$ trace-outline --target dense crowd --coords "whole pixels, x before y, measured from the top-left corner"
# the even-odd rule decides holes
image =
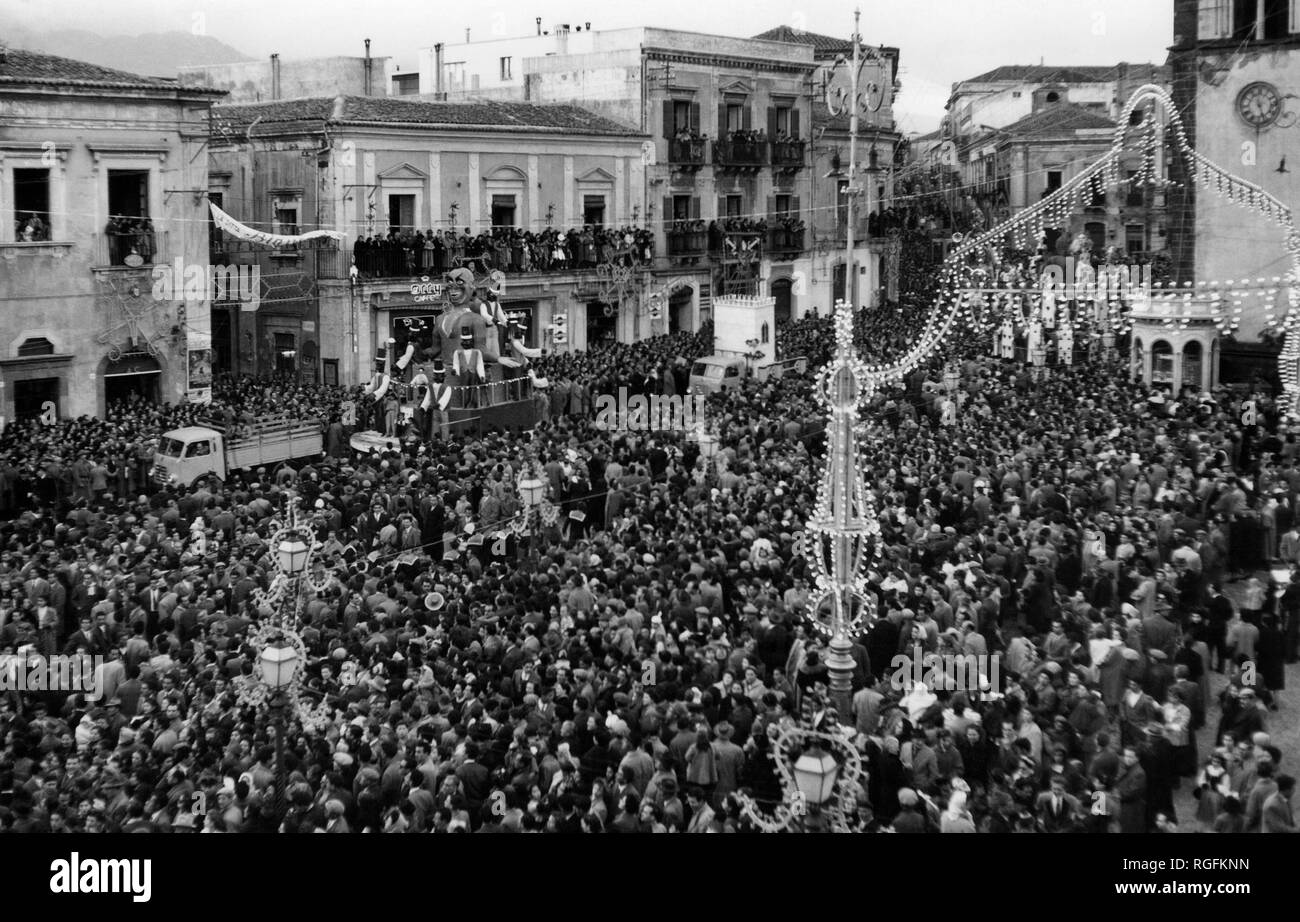
[[[353,247],[353,261],[361,277],[386,277],[440,274],[461,266],[471,266],[483,273],[498,270],[509,273],[587,269],[609,264],[638,265],[653,259],[653,233],[645,228],[635,227],[610,228],[589,225],[564,232],[551,228],[538,232],[503,226],[475,234],[467,227],[462,233],[454,230],[392,230],[386,235],[359,237]]]
[[[361,457],[336,438],[325,457],[177,489],[140,481],[152,435],[203,415],[235,420],[273,412],[342,426],[341,403],[359,392],[285,382],[218,381],[213,408],[117,405],[102,419],[10,426],[0,464],[0,654],[85,652],[105,657],[94,696],[50,692],[0,693],[0,831],[241,832],[748,832],[757,828],[741,794],[769,812],[784,798],[770,755],[779,729],[807,716],[860,751],[865,773],[846,821],[862,831],[1292,831],[1293,759],[1270,736],[1287,663],[1296,657],[1300,581],[1271,585],[1258,576],[1276,558],[1300,564],[1298,444],[1267,397],[1258,398],[1259,426],[1242,426],[1236,395],[1158,400],[1110,366],[1055,367],[1046,379],[967,348],[951,392],[939,356],[903,386],[878,391],[863,414],[862,459],[882,533],[871,581],[879,618],[854,636],[853,702],[848,714],[831,707],[824,645],[805,619],[814,587],[798,536],[816,500],[825,442],[810,374],[746,383],[709,399],[708,419],[723,448],[711,464],[681,431],[610,432],[595,425],[592,397],[626,387],[639,394],[681,393],[690,359],[711,349],[707,331],[541,359],[538,370],[552,382],[545,420],[531,432],[406,442],[403,450]],[[289,719],[284,804],[278,802],[271,716],[234,693],[253,669],[252,632],[277,615],[261,596],[273,571],[272,537],[293,494],[311,525],[315,558],[342,581],[307,594],[295,614],[307,654],[303,695],[317,710]],[[899,660],[939,653],[1000,656],[974,688],[900,682]],[[870,360],[902,348],[924,305],[912,303],[860,318],[858,337]],[[786,354],[829,355],[831,327],[813,317],[778,330]],[[525,464],[539,466],[549,508],[519,531],[517,478]],[[1194,814],[1174,806],[1181,784],[1196,790]],[[1214,725],[1212,743],[1198,748],[1196,730]]]

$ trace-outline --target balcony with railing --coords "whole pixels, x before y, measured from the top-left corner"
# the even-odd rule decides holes
[[[707,254],[707,228],[701,220],[690,222],[680,222],[666,230],[668,254],[670,258],[696,260]]]
[[[697,170],[705,166],[707,142],[703,137],[697,136],[669,139],[669,163],[675,168],[683,170]]]
[[[122,269],[132,269],[154,265],[156,260],[166,260],[160,254],[165,252],[167,234],[158,232],[150,226],[139,225],[135,227],[107,230],[96,237],[94,268],[103,270]]]
[[[784,139],[771,142],[771,163],[774,168],[783,172],[792,172],[803,168],[805,164],[806,141],[794,139]]]
[[[757,171],[766,164],[769,144],[766,135],[762,133],[741,131],[731,133],[726,139],[715,141],[713,145],[713,159],[715,168],[726,171]]]
[[[346,280],[355,276],[360,281],[439,277],[456,268],[465,267],[480,275],[499,269],[511,277],[554,274],[590,270],[607,263],[644,268],[655,256],[654,234],[646,227],[599,228],[594,234],[549,232],[507,231],[500,237],[448,235],[437,238],[437,248],[420,238],[398,241],[388,239],[361,246],[339,246],[332,242],[302,251],[309,258],[315,258],[316,278]]]
[[[770,256],[792,256],[802,253],[805,248],[805,227],[801,226],[777,226],[768,228],[767,246]]]

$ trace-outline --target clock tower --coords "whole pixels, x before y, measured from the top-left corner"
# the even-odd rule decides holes
[[[1174,0],[1174,37],[1170,52],[1173,101],[1182,115],[1189,143],[1211,161],[1279,199],[1285,205],[1300,214],[1300,90],[1300,0]],[[1235,201],[1191,181],[1184,158],[1170,157],[1170,172],[1168,244],[1177,281],[1221,292],[1223,307],[1237,323],[1232,335],[1223,341],[1218,379],[1226,383],[1248,380],[1257,371],[1275,380],[1277,347],[1270,324],[1282,317],[1288,305],[1285,281],[1291,265],[1279,226],[1250,205],[1248,192]]]

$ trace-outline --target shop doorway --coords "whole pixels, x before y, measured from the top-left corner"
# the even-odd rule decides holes
[[[617,337],[617,305],[598,301],[588,302],[586,331],[587,335],[587,349],[589,350],[601,344],[611,344],[615,342]]]
[[[129,355],[115,361],[108,362],[103,374],[105,402],[105,408],[122,403],[139,403],[156,404],[159,400],[159,384],[161,376],[161,369],[156,359],[147,355]]]
[[[60,378],[47,378],[20,380],[13,382],[15,420],[24,420],[39,417],[48,409],[47,404],[53,404],[55,416],[59,416],[59,400]]]
[[[773,281],[771,285],[771,291],[775,300],[774,315],[777,323],[787,322],[791,319],[792,307],[792,281],[787,278]]]
[[[668,314],[668,332],[673,333],[692,330],[691,317],[692,293],[690,289],[685,289],[674,293],[670,296]]]

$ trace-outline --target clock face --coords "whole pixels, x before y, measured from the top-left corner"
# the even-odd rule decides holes
[[[1237,97],[1237,110],[1242,119],[1249,125],[1258,129],[1265,127],[1276,121],[1281,112],[1282,102],[1280,93],[1273,85],[1265,82],[1255,82],[1244,87]]]

